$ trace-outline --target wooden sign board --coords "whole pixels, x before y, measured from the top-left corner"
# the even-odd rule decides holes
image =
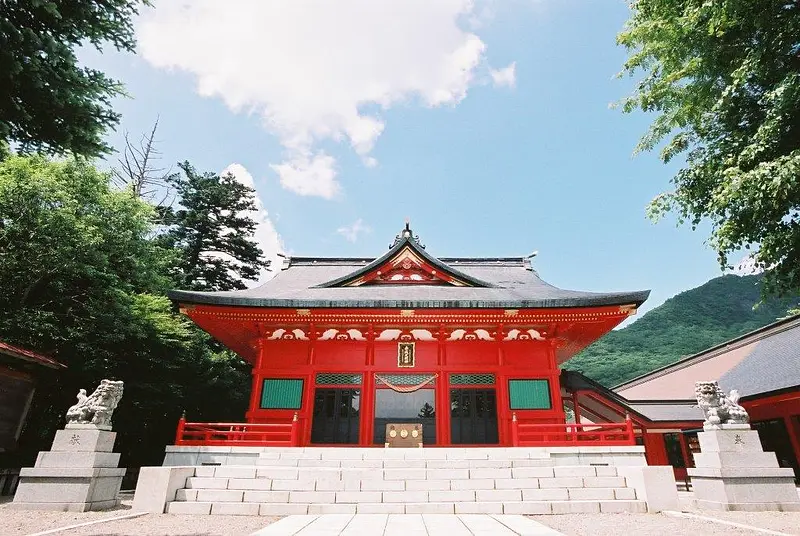
[[[423,447],[423,425],[418,423],[389,423],[386,425],[385,448],[394,447],[399,447],[403,448],[414,447]]]
[[[411,368],[415,367],[415,342],[398,342],[398,368]]]

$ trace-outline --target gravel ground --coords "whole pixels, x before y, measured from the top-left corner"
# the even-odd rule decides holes
[[[89,512],[81,513],[59,512],[28,510],[18,510],[9,508],[11,498],[3,497],[0,507],[0,535],[7,536],[21,536],[64,526],[100,519],[113,517],[130,513],[130,505],[123,505],[115,509],[99,512]]]
[[[675,518],[660,514],[575,514],[530,517],[569,536],[665,535],[680,534],[702,534],[706,536],[750,536],[761,533],[702,520]],[[237,536],[247,535],[279,519],[278,517],[166,515],[149,514],[144,516],[83,527],[57,533],[58,536]],[[130,504],[127,500],[119,508],[102,512],[77,513],[17,510],[8,508],[8,501],[0,502],[0,536],[22,536],[55,528],[101,519],[111,518],[130,513]],[[800,536],[800,512],[705,512],[693,510],[695,514],[758,527]]]
[[[702,520],[675,518],[660,514],[621,514],[577,514],[546,516],[529,516],[534,519],[569,536],[673,535],[690,534],[738,536],[751,536],[763,533]],[[793,534],[800,534],[800,513],[783,513],[777,512],[755,513],[727,513],[691,512],[701,515]]]
[[[279,519],[278,517],[240,516],[205,516],[154,514],[150,514],[138,518],[116,521],[65,531],[54,536],[208,536],[246,536],[258,530]]]
[[[800,512],[716,512],[702,511],[693,509],[687,511],[693,514],[721,519],[732,522],[755,526],[762,528],[786,533],[796,535],[800,535]]]
[[[238,536],[247,535],[275,521],[280,517],[166,515],[148,514],[140,517],[87,526],[60,532],[56,536],[227,536]],[[102,519],[111,518],[131,513],[129,501],[124,501],[120,507],[100,512],[71,513],[12,509],[8,507],[9,500],[4,500],[0,505],[0,536],[22,536],[61,527]]]

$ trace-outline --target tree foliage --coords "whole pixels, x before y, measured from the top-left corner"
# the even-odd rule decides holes
[[[172,274],[179,288],[204,291],[246,289],[245,280],[257,280],[261,269],[269,267],[269,261],[263,259],[263,252],[253,240],[256,224],[248,213],[257,210],[254,198],[254,190],[238,181],[230,173],[222,176],[209,172],[201,173],[196,171],[188,161],[178,165],[184,174],[170,177],[169,181],[177,193],[179,208],[167,211],[163,221],[169,228],[161,237],[162,244],[179,252]]]
[[[683,357],[694,354],[778,320],[786,315],[787,307],[797,301],[774,298],[761,302],[762,276],[746,276],[726,275],[710,281],[699,287],[678,294],[625,328],[611,332],[566,363],[565,368],[579,371],[607,386],[612,386],[672,363]]]
[[[185,409],[192,418],[217,421],[240,420],[247,406],[248,368],[235,356],[213,350],[208,336],[175,311],[163,293],[171,284],[168,274],[172,253],[152,239],[154,208],[127,192],[109,188],[110,177],[83,160],[72,158],[54,162],[42,156],[10,156],[0,163],[0,339],[50,354],[69,368],[42,378],[19,449],[29,457],[48,445],[79,388],[93,389],[104,378],[125,380],[125,395],[114,418],[124,465],[160,464],[164,445],[171,442],[180,412]]]
[[[757,247],[756,259],[762,268],[771,268],[765,279],[767,291],[780,293],[800,289],[800,40],[800,4],[794,0],[635,0],[631,2],[632,16],[617,40],[631,52],[623,70],[630,74],[643,73],[633,94],[622,103],[625,112],[639,109],[657,114],[637,150],[652,150],[662,144],[661,157],[665,162],[684,154],[686,162],[673,179],[674,189],[657,197],[650,205],[650,213],[655,219],[672,210],[694,227],[706,218],[713,225],[710,243],[718,253],[720,264],[726,266],[730,255],[743,248]]]
[[[142,5],[148,5],[148,0],[2,0],[0,4],[0,141],[15,142],[21,151],[71,152],[89,156],[107,152],[110,148],[103,140],[104,130],[117,124],[120,117],[109,104],[113,97],[122,94],[122,85],[99,71],[80,66],[75,55],[75,48],[89,44],[100,50],[107,43],[119,50],[133,51],[135,45],[132,20]]]

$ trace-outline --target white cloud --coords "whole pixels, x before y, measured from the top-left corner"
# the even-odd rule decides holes
[[[367,233],[371,232],[371,228],[363,223],[363,220],[359,218],[353,224],[341,227],[336,230],[337,234],[341,235],[347,240],[354,243],[358,240],[359,235],[363,233]]]
[[[336,179],[335,159],[323,152],[310,156],[307,152],[303,151],[293,155],[285,163],[269,165],[277,173],[283,187],[301,195],[315,195],[330,199],[334,197],[340,190],[339,184]]]
[[[285,250],[281,239],[262,201],[256,190],[255,199],[256,211],[250,211],[250,216],[257,224],[254,237],[264,254],[265,258],[271,261],[271,271],[262,270],[258,282],[264,282],[280,271],[283,260],[278,254]],[[222,171],[221,176],[230,173],[241,183],[254,189],[256,188],[252,175],[242,164],[232,163]]]
[[[505,86],[513,88],[516,83],[516,62],[513,62],[506,67],[497,70],[489,69],[493,84],[496,87],[501,87]]]
[[[302,0],[280,1],[248,0],[157,0],[155,8],[142,16],[137,27],[140,52],[154,67],[186,71],[196,76],[198,92],[204,96],[221,98],[232,111],[259,114],[267,128],[278,136],[285,150],[284,162],[272,164],[283,186],[302,195],[314,195],[331,198],[340,190],[334,158],[318,148],[321,141],[347,142],[369,168],[377,163],[370,153],[385,127],[382,111],[396,104],[417,101],[428,107],[458,104],[479,75],[486,76],[485,43],[465,26],[483,15],[473,0]]]

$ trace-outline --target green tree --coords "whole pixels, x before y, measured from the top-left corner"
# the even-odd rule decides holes
[[[187,161],[178,165],[184,173],[169,178],[169,183],[174,187],[180,207],[176,209],[167,209],[163,221],[169,227],[160,239],[162,244],[177,251],[178,257],[173,270],[174,279],[178,288],[203,291],[245,289],[244,280],[256,280],[261,269],[269,267],[269,261],[263,259],[263,253],[253,238],[256,224],[248,213],[257,209],[253,189],[239,182],[230,173],[222,176],[211,172],[199,173]]]
[[[20,151],[72,152],[85,155],[96,155],[110,151],[103,139],[105,129],[117,125],[120,116],[110,107],[111,98],[122,94],[122,85],[99,71],[79,66],[74,49],[90,44],[100,51],[104,44],[110,44],[118,50],[133,51],[135,44],[132,20],[142,6],[149,5],[149,0],[2,0],[0,4],[0,141],[17,142]]]
[[[760,266],[769,269],[765,290],[780,293],[800,289],[800,44],[800,3],[788,0],[722,0],[632,0],[632,15],[617,41],[631,52],[623,70],[630,74],[643,73],[633,94],[622,103],[624,112],[640,109],[656,114],[653,123],[636,150],[652,150],[660,146],[664,162],[684,154],[686,162],[672,180],[674,189],[655,198],[649,210],[654,219],[673,211],[694,227],[706,219],[712,224],[711,245],[718,253],[721,266],[727,266],[729,256],[742,248],[757,247],[756,259]]]
[[[54,162],[42,156],[11,156],[0,162],[0,339],[48,353],[69,367],[63,372],[42,378],[21,443],[19,463],[30,463],[36,451],[47,447],[79,388],[94,389],[102,378],[123,379],[126,391],[113,420],[124,465],[160,464],[164,445],[170,443],[182,408],[198,420],[239,420],[246,407],[248,372],[237,359],[211,349],[208,336],[175,311],[163,292],[172,283],[166,275],[171,255],[152,239],[154,208],[127,192],[109,188],[109,175],[100,172],[84,160],[73,158]]]

